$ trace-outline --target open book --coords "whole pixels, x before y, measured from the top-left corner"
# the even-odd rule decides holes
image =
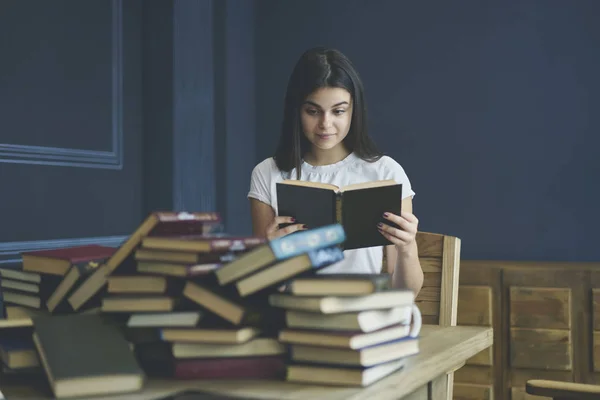
[[[340,188],[335,185],[295,180],[285,180],[277,184],[278,215],[296,218],[296,223],[305,224],[310,229],[334,223],[342,224],[346,234],[346,240],[343,244],[343,249],[351,249],[385,245],[391,244],[377,229],[377,224],[381,222],[395,226],[383,217],[383,213],[388,212],[399,215],[401,211],[402,193],[402,185],[392,180],[375,181],[345,186]]]

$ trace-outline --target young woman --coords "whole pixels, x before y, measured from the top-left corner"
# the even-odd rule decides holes
[[[384,214],[384,218],[398,225],[401,229],[396,229],[387,224],[380,224],[379,232],[394,244],[386,246],[387,271],[391,274],[394,287],[412,289],[416,295],[420,291],[423,281],[423,273],[419,262],[415,237],[419,221],[412,213],[412,198],[414,194],[409,180],[402,167],[395,161],[377,150],[367,131],[365,102],[361,80],[351,61],[335,49],[315,48],[307,51],[300,57],[290,77],[285,98],[283,121],[280,140],[274,156],[259,163],[252,172],[249,195],[254,235],[271,239],[309,228],[286,216],[278,216],[277,205],[276,183],[286,179],[299,179],[316,182],[328,183],[340,186],[376,180],[392,179],[403,185],[401,215]],[[323,269],[322,273],[381,273],[384,250],[381,246],[344,251],[345,260]],[[293,223],[285,228],[279,230],[279,224]]]

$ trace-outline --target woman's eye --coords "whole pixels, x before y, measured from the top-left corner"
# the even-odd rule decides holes
[[[315,109],[306,109],[305,112],[310,115],[315,115],[319,112]]]
[[[340,115],[344,113],[345,113],[346,110],[344,109],[336,109],[335,111],[334,109],[334,114],[336,115]]]

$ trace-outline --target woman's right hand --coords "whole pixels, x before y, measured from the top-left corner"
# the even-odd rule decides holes
[[[306,225],[300,224],[294,224],[295,219],[291,217],[277,216],[273,220],[268,226],[266,232],[266,236],[268,240],[272,240],[280,237],[288,235],[294,232],[308,229]],[[280,229],[279,226],[281,224],[289,224],[293,224]]]

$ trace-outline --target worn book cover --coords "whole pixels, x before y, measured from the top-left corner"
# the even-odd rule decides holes
[[[42,316],[33,318],[34,328],[33,340],[54,393],[56,397],[85,396],[133,391],[140,390],[144,381],[144,375],[119,327],[100,315],[73,315],[62,316]]]
[[[379,222],[394,225],[384,218],[383,214],[387,212],[400,215],[402,198],[402,185],[390,180],[369,182],[347,186],[340,188],[334,185],[296,180],[286,180],[277,184],[278,215],[296,218],[296,223],[304,224],[311,229],[334,223],[342,224],[347,237],[343,245],[343,249],[352,249],[386,245],[392,244],[376,229]]]

